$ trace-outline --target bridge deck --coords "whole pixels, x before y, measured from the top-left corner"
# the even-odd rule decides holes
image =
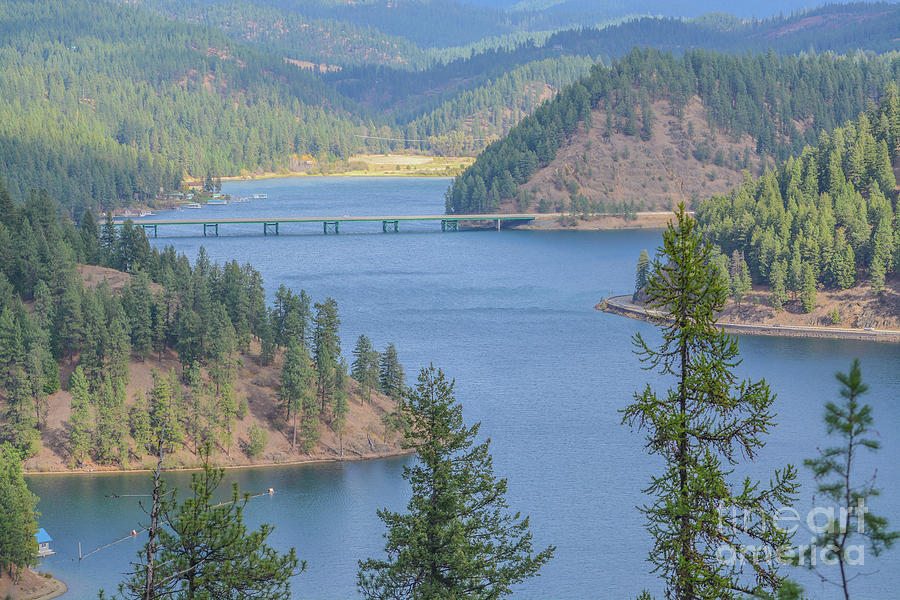
[[[271,217],[237,218],[223,218],[157,219],[138,218],[133,220],[134,224],[147,225],[177,225],[234,224],[301,223],[344,222],[414,221],[529,221],[548,216],[543,214],[466,214],[464,215],[417,215],[383,216],[351,216],[329,217]],[[120,224],[124,221],[120,219],[115,222]]]

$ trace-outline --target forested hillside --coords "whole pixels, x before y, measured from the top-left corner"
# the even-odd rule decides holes
[[[249,265],[211,263],[202,251],[193,266],[170,247],[162,251],[152,249],[142,229],[129,223],[118,229],[109,221],[99,228],[88,211],[76,226],[46,193],[33,194],[19,207],[0,186],[0,442],[7,441],[43,468],[139,465],[148,452],[151,432],[165,430],[170,465],[190,464],[207,442],[215,448],[218,460],[234,463],[263,456],[268,460],[296,460],[300,453],[335,456],[392,452],[390,412],[403,384],[403,374],[392,345],[382,356],[371,348],[354,361],[354,371],[364,379],[360,384],[351,379],[338,334],[340,320],[334,299],[314,303],[305,293],[279,288],[272,308],[267,307],[261,276]]]
[[[891,82],[878,106],[872,106],[856,120],[819,136],[817,147],[808,147],[778,168],[746,183],[730,193],[702,201],[697,207],[698,223],[708,237],[723,253],[718,259],[724,272],[744,269],[744,262],[754,282],[771,286],[773,306],[780,309],[790,296],[800,297],[805,311],[809,313],[816,305],[816,283],[832,289],[847,289],[866,279],[875,292],[882,292],[887,274],[900,270],[900,221],[896,213],[898,187],[892,163],[900,157],[900,93],[896,82]]]
[[[418,3],[400,5],[368,22],[358,15],[385,8],[375,1],[350,8],[328,2],[305,3],[303,14],[290,2],[174,2],[159,0],[137,3],[41,0],[32,3],[0,2],[0,84],[6,92],[0,100],[0,163],[11,195],[22,201],[30,189],[46,189],[77,214],[85,207],[112,207],[148,201],[185,178],[304,168],[300,156],[311,155],[322,163],[346,158],[359,151],[474,154],[502,136],[543,101],[584,75],[598,58],[616,56],[649,41],[679,53],[695,44],[735,51],[771,45],[786,53],[808,48],[849,48],[848,34],[871,50],[892,47],[899,14],[896,5],[861,5],[830,7],[802,15],[748,22],[722,16],[693,20],[641,19],[606,28],[553,31],[516,13],[527,24],[503,37],[483,37],[466,46],[426,47],[390,32],[415,19]],[[860,87],[879,88],[884,77],[863,58],[859,82],[835,82],[840,106],[812,110],[824,119],[814,129],[827,128],[859,111]],[[815,139],[808,122],[797,123],[802,140],[789,131],[790,143],[763,139],[760,149],[777,157]],[[803,89],[788,112],[803,112],[808,95]],[[387,18],[395,25],[383,31],[376,26]],[[723,110],[711,105],[717,124]],[[450,2],[441,10],[461,10]]]
[[[214,29],[179,24],[135,9],[97,0],[76,3],[43,0],[32,3],[7,2],[0,5],[0,89],[0,170],[6,174],[9,191],[20,200],[31,188],[42,188],[76,206],[115,206],[125,201],[144,200],[176,185],[183,175],[225,174],[261,168],[271,170],[288,163],[292,153],[330,154],[345,157],[363,145],[356,137],[363,112],[326,86],[314,74],[245,46],[239,46]]]
[[[667,122],[678,144],[669,149],[695,161],[696,165],[709,164],[735,171],[760,165],[759,157],[781,161],[817,140],[819,134],[860,113],[900,72],[900,59],[891,55],[880,57],[823,55],[799,57],[770,54],[737,56],[694,50],[679,58],[654,50],[634,51],[608,68],[596,66],[588,77],[566,89],[519,124],[504,139],[488,146],[475,163],[455,180],[447,196],[447,212],[489,212],[499,209],[504,201],[516,201],[523,211],[544,199],[529,184],[534,174],[552,164],[560,149],[572,143],[577,132],[596,131],[600,143],[611,144],[613,135],[633,139],[635,144],[652,141],[659,121]],[[561,208],[567,208],[573,198],[595,212],[615,199],[601,189],[588,197],[583,190],[590,187],[596,165],[586,158],[588,138],[581,136],[573,154],[583,156],[582,163],[559,165],[554,173],[560,190],[567,196]],[[699,136],[684,114],[695,98],[699,101],[710,134]],[[744,137],[752,141],[753,161],[747,151],[737,154],[725,142],[719,147],[717,141],[740,143]],[[657,175],[667,178],[665,154],[655,158]],[[617,152],[629,153],[627,144]]]

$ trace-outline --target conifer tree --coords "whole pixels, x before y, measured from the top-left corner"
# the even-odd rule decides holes
[[[783,261],[778,261],[770,272],[771,295],[770,297],[773,308],[777,311],[782,310],[784,304],[787,300],[787,296],[785,284],[786,276],[786,267]]]
[[[399,402],[404,390],[406,386],[404,371],[399,359],[396,348],[393,343],[389,343],[385,348],[381,356],[380,373],[380,386],[382,392],[392,398],[395,402]]]
[[[5,571],[17,579],[19,570],[37,563],[37,543],[35,537],[37,530],[35,506],[38,500],[28,489],[22,473],[22,462],[24,457],[8,443],[2,443],[0,447],[0,575]]]
[[[307,397],[314,396],[313,389],[313,375],[309,357],[305,349],[298,341],[294,340],[286,349],[281,375],[280,399],[288,417],[293,419],[291,444],[292,448],[296,447],[298,427],[298,417],[303,414],[303,410]]]
[[[747,263],[742,253],[736,250],[732,253],[732,259],[730,272],[731,292],[736,304],[739,306],[744,296],[751,291],[752,284]]]
[[[635,288],[632,299],[637,300],[640,293],[644,288],[646,286],[650,261],[646,250],[642,248],[637,264],[635,282]]]
[[[91,446],[91,412],[92,399],[88,384],[80,364],[70,377],[69,388],[72,397],[71,404],[71,413],[69,419],[69,447],[72,458],[77,465],[81,465],[88,456]]]
[[[203,470],[191,478],[190,495],[179,504],[175,498],[169,498],[155,486],[154,496],[162,498],[158,507],[160,526],[158,536],[140,555],[151,558],[120,586],[120,596],[132,599],[156,598],[238,600],[249,598],[264,598],[268,600],[287,600],[291,598],[290,579],[305,569],[305,564],[299,561],[293,548],[283,555],[270,547],[267,540],[274,528],[266,523],[254,531],[248,531],[243,519],[244,509],[249,501],[249,495],[243,494],[235,482],[229,501],[219,502],[214,495],[224,479],[224,470],[211,468],[207,449],[202,453]]]
[[[140,459],[146,452],[150,450],[149,446],[152,434],[147,402],[143,393],[139,393],[136,398],[129,412],[129,426],[131,435],[135,443],[135,454]]]
[[[333,390],[334,370],[341,355],[340,340],[338,334],[340,322],[337,310],[337,302],[328,297],[324,303],[316,303],[314,307],[316,311],[314,335],[314,357],[318,379],[317,385],[321,406],[321,412],[324,412]]]
[[[860,479],[858,475],[858,461],[862,451],[876,452],[882,447],[874,437],[872,409],[868,404],[860,404],[859,397],[868,391],[868,385],[863,383],[858,359],[854,359],[849,372],[834,375],[841,385],[840,395],[845,400],[839,405],[832,402],[827,402],[824,418],[828,435],[838,435],[842,444],[820,450],[820,457],[805,460],[805,465],[811,469],[818,484],[817,491],[836,504],[838,517],[826,523],[814,543],[826,553],[824,559],[839,567],[839,578],[822,572],[822,568],[807,555],[799,557],[801,564],[814,569],[823,580],[836,584],[842,589],[845,600],[850,600],[849,582],[856,577],[851,572],[853,561],[859,559],[858,547],[851,553],[852,542],[860,537],[876,557],[900,539],[900,531],[889,531],[887,518],[874,515],[867,506],[870,499],[879,494],[874,476]]]
[[[403,447],[416,450],[418,457],[416,465],[404,467],[404,477],[413,489],[406,513],[396,513],[383,509],[378,514],[388,527],[385,559],[369,559],[359,563],[358,587],[366,599],[466,598],[472,600],[485,600],[509,596],[512,585],[535,575],[556,551],[552,546],[535,552],[528,518],[509,513],[505,498],[507,482],[494,476],[488,442],[476,443],[480,425],[464,426],[461,407],[454,398],[453,382],[447,380],[442,372],[432,366],[421,371],[416,388],[403,395],[399,410],[408,429]]]
[[[343,459],[343,437],[346,427],[346,417],[349,410],[347,383],[347,367],[346,362],[342,361],[338,367],[337,374],[338,375],[332,402],[332,413],[331,428],[339,438],[340,455]]]
[[[361,333],[358,339],[355,347],[353,351],[352,377],[359,382],[361,389],[361,393],[366,400],[370,400],[372,390],[377,388],[379,384],[379,356],[368,337]]]
[[[807,313],[811,312],[816,308],[817,302],[817,290],[816,279],[811,265],[807,262],[803,262],[801,268],[801,284],[800,297],[803,311]]]
[[[650,385],[634,396],[634,402],[624,410],[623,422],[647,433],[649,453],[665,460],[664,472],[653,477],[647,492],[651,502],[640,508],[655,544],[648,560],[665,581],[667,597],[677,600],[708,598],[731,600],[763,592],[774,593],[783,582],[776,565],[747,556],[745,544],[775,551],[791,540],[787,533],[778,528],[773,515],[776,508],[791,505],[796,488],[796,470],[789,465],[775,472],[768,487],[749,479],[736,483],[729,476],[741,457],[754,458],[764,444],[762,437],[775,423],[771,408],[774,397],[765,381],[739,381],[732,369],[739,363],[737,340],[716,326],[716,315],[727,302],[728,291],[714,265],[710,264],[711,252],[682,203],[676,213],[676,221],[668,225],[648,283],[649,307],[666,315],[657,322],[663,338],[658,348],[651,347],[639,333],[633,340],[645,368],[674,379],[676,385],[660,396]],[[755,516],[751,523],[737,523],[731,515],[745,511]],[[723,548],[744,560],[729,564],[718,556]]]

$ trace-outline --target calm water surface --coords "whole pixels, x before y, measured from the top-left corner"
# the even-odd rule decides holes
[[[203,237],[200,228],[161,228],[156,245],[173,244],[192,258],[203,245],[214,260],[251,262],[264,276],[270,296],[280,283],[307,290],[317,301],[331,295],[339,302],[344,350],[348,355],[358,334],[367,333],[379,347],[394,341],[412,379],[419,367],[432,361],[457,379],[456,391],[468,421],[483,421],[482,432],[492,438],[496,472],[509,478],[509,505],[531,516],[537,544],[557,544],[557,557],[533,580],[517,588],[515,598],[622,598],[660,589],[644,561],[650,545],[634,507],[656,464],[644,455],[642,437],[621,426],[618,412],[652,375],[642,371],[631,352],[629,337],[638,331],[654,335],[649,325],[594,311],[592,306],[608,293],[631,291],[635,261],[641,249],[658,246],[659,232],[574,232],[482,231],[439,233],[439,224],[400,224],[405,233],[385,236],[377,223],[342,226],[341,236],[322,236],[321,224],[282,226],[279,237],[262,237],[261,226],[220,225],[221,238]],[[405,458],[370,462],[230,471],[228,477],[250,492],[275,487],[277,495],[253,500],[246,513],[250,523],[271,522],[277,527],[270,541],[280,549],[295,546],[309,569],[294,582],[295,598],[334,599],[355,598],[356,561],[381,552],[383,528],[375,513],[378,507],[403,508],[409,495],[400,477]],[[816,455],[823,431],[822,403],[837,396],[833,373],[860,356],[883,448],[867,472],[877,469],[884,493],[875,507],[900,527],[900,427],[898,346],[845,341],[746,337],[741,340],[744,376],[766,377],[778,395],[779,422],[757,464],[742,468],[741,473],[766,477],[775,466]],[[112,499],[106,495],[147,492],[149,476],[136,474],[30,477],[29,484],[40,497],[41,524],[52,534],[57,554],[41,564],[71,586],[67,598],[89,598],[101,587],[112,591],[143,541],[127,542],[77,563],[77,542],[90,549],[126,534],[144,516],[135,499]],[[267,192],[269,199],[183,212],[183,218],[441,213],[447,179],[301,179],[225,184],[225,191],[239,196]],[[894,598],[900,586],[899,549],[866,563],[872,574],[853,583],[860,598]],[[837,598],[836,591],[803,571],[793,572],[814,598]],[[811,507],[809,476],[801,471],[805,486],[798,508]],[[173,484],[185,489],[189,476],[174,473]]]

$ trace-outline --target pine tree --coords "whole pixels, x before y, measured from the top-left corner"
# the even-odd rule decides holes
[[[123,300],[123,306],[128,317],[131,345],[135,354],[143,361],[153,348],[154,335],[152,314],[153,310],[153,298],[150,288],[150,279],[144,272],[139,272],[132,277]]]
[[[409,429],[403,447],[417,450],[417,464],[404,468],[404,477],[412,486],[412,497],[405,513],[396,513],[383,509],[378,514],[388,527],[385,559],[369,559],[359,564],[358,587],[365,598],[423,599],[440,598],[494,599],[510,595],[511,586],[537,574],[539,570],[555,553],[554,546],[535,553],[528,519],[510,514],[505,498],[507,482],[494,476],[488,441],[476,445],[480,425],[464,426],[461,407],[454,398],[452,382],[447,381],[443,373],[432,366],[421,371],[416,389],[404,395],[399,410]]]
[[[129,425],[130,433],[135,443],[135,454],[140,459],[146,452],[150,450],[150,444],[152,435],[149,411],[145,395],[139,392],[130,410],[129,417]]]
[[[78,466],[82,464],[89,454],[91,447],[91,417],[92,395],[80,364],[71,375],[69,383],[69,390],[71,394],[71,413],[69,419],[69,448],[72,458]]]
[[[859,359],[854,359],[849,372],[835,374],[841,385],[840,394],[845,401],[840,405],[828,401],[825,413],[826,432],[830,435],[839,435],[843,444],[821,450],[818,458],[805,460],[805,465],[811,469],[818,484],[818,492],[833,501],[840,517],[832,520],[823,526],[824,531],[817,536],[814,547],[822,548],[826,553],[825,559],[839,566],[839,579],[826,575],[808,554],[799,556],[802,565],[815,569],[821,578],[842,588],[846,600],[850,599],[849,582],[856,577],[849,572],[854,559],[849,553],[855,538],[860,537],[876,557],[900,538],[900,531],[889,531],[887,519],[871,513],[867,506],[870,499],[879,494],[874,476],[861,480],[857,477],[859,455],[864,450],[874,452],[880,449],[881,443],[874,438],[872,409],[868,404],[859,404],[859,397],[869,389],[862,381]]]
[[[22,462],[24,457],[9,444],[5,443],[0,446],[0,573],[6,571],[12,575],[17,575],[17,570],[37,564],[37,545],[35,537],[37,530],[35,506],[38,500],[28,489],[22,473]]]
[[[740,306],[742,300],[745,295],[751,291],[752,283],[750,278],[749,269],[743,254],[735,250],[732,255],[730,274],[731,292],[736,304]]]
[[[368,337],[361,333],[352,354],[354,358],[352,365],[352,377],[360,383],[361,393],[367,401],[371,399],[371,391],[379,386],[379,356]]]
[[[321,403],[321,411],[324,412],[333,390],[334,373],[341,351],[338,333],[340,322],[337,311],[337,302],[329,297],[324,303],[316,303],[314,307],[316,311],[314,335],[314,358],[318,377],[317,386]]]
[[[303,410],[307,397],[313,396],[313,375],[308,354],[300,343],[294,340],[286,349],[281,375],[280,399],[288,417],[293,418],[291,447],[296,448],[298,426],[298,417],[303,414]]]
[[[83,339],[83,326],[81,306],[82,302],[81,291],[74,282],[70,282],[64,289],[58,308],[55,330],[61,347],[68,355],[71,362],[75,352],[79,349]]]
[[[729,478],[740,457],[754,458],[764,443],[761,437],[775,424],[771,408],[774,398],[765,382],[738,381],[732,369],[739,362],[737,340],[716,326],[716,315],[727,302],[728,291],[715,266],[710,264],[711,252],[682,203],[676,213],[676,223],[669,223],[648,283],[649,307],[666,315],[657,322],[663,340],[658,348],[652,348],[639,333],[633,340],[644,367],[674,378],[677,385],[660,396],[648,385],[624,411],[623,422],[646,432],[649,452],[665,461],[664,473],[653,477],[647,492],[652,495],[651,503],[640,508],[655,544],[648,560],[666,582],[666,597],[681,600],[700,598],[735,599],[762,592],[774,592],[783,583],[776,564],[757,561],[746,553],[744,543],[774,551],[790,541],[790,535],[775,526],[774,509],[792,504],[796,473],[791,465],[776,471],[768,488],[748,479],[739,484]],[[731,507],[740,515],[745,510],[758,517],[744,528],[728,514]],[[743,559],[730,565],[719,559],[723,548]]]
[[[786,273],[786,267],[783,261],[780,261],[775,264],[770,273],[771,297],[771,303],[773,308],[777,311],[782,310],[784,304],[787,300],[787,294],[785,285]]]
[[[400,362],[396,348],[392,342],[386,346],[384,351],[381,356],[380,373],[379,379],[382,392],[392,398],[395,402],[399,402],[406,386],[404,370]]]
[[[812,268],[809,263],[803,262],[801,268],[801,284],[800,297],[802,306],[804,312],[809,313],[815,309],[817,304],[817,288],[816,279]]]
[[[331,427],[334,432],[338,436],[340,448],[340,455],[343,459],[343,437],[346,427],[346,418],[349,411],[347,384],[347,367],[346,362],[342,361],[337,370],[337,380],[335,388],[335,392],[332,399],[332,414]]]
[[[637,264],[635,282],[635,288],[632,299],[637,300],[641,291],[646,286],[649,268],[649,257],[646,250],[642,248]]]
[[[870,266],[870,281],[872,289],[875,293],[880,295],[883,291],[885,281],[886,271],[884,264],[880,258],[876,258]]]
[[[278,553],[266,543],[274,528],[264,523],[257,531],[248,531],[243,519],[243,512],[250,496],[241,492],[235,482],[229,501],[219,502],[214,495],[224,479],[224,470],[212,468],[209,464],[208,449],[203,454],[203,470],[191,478],[191,494],[180,505],[175,498],[160,500],[160,521],[166,525],[158,530],[158,551],[154,539],[139,556],[151,558],[120,586],[120,595],[130,599],[161,598],[240,600],[248,598],[265,598],[269,600],[287,600],[291,598],[290,579],[305,569],[305,564],[299,562],[293,548],[285,554]],[[155,496],[166,496],[155,492]]]

